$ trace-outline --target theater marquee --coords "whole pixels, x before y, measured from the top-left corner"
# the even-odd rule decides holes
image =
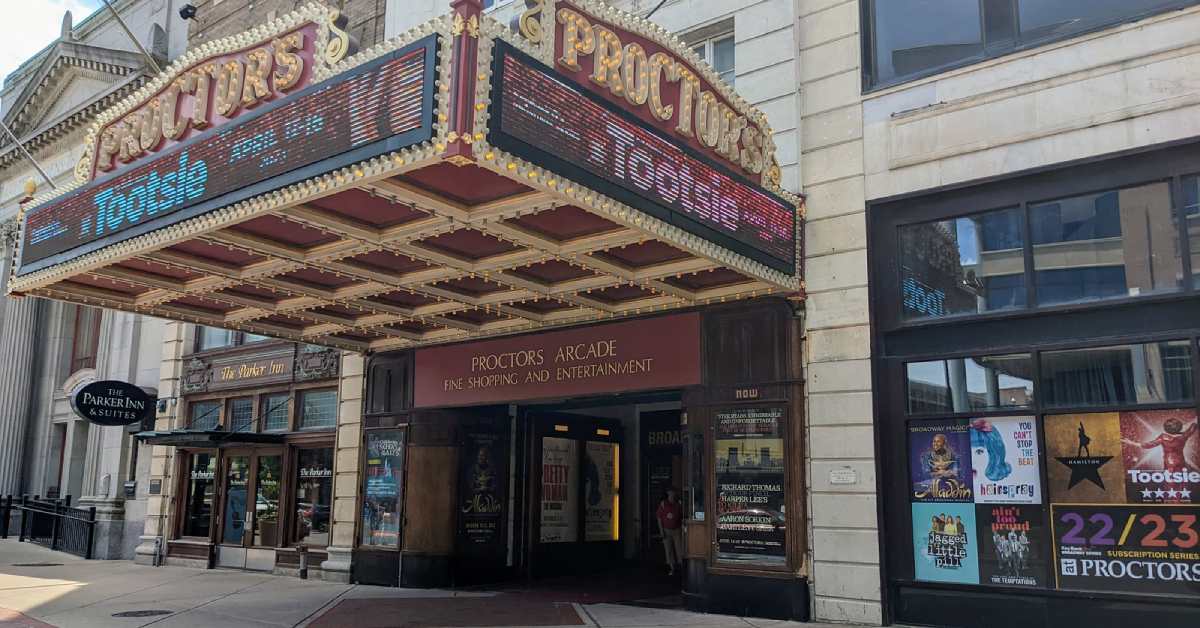
[[[592,0],[529,0],[516,29],[494,20],[476,0],[449,2],[449,14],[358,52],[339,11],[313,3],[258,28],[190,51],[127,100],[97,117],[89,132],[73,185],[23,202],[20,248],[9,291],[356,351],[387,351],[658,313],[769,295],[803,299],[802,200],[783,189],[771,130],[764,115],[740,97],[692,51],[656,25]],[[659,360],[639,361],[628,344],[620,348],[624,366],[578,364],[562,367],[580,382],[612,375],[653,382]]]

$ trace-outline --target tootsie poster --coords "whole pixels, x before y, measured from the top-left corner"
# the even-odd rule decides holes
[[[1182,504],[1162,505],[1062,505],[1054,504],[1051,517],[1056,555],[1057,588],[1068,590],[1107,591],[1194,595],[1200,593],[1200,507]]]
[[[1128,503],[1200,503],[1200,430],[1195,409],[1178,409],[1174,410],[1134,411],[1120,413],[1121,449]]]
[[[981,504],[1002,504],[1009,503],[1038,504],[1042,502],[1038,439],[1036,424],[1034,417],[1000,417],[971,420],[970,425],[971,461],[975,502]]]
[[[940,420],[916,421],[909,424],[909,445],[911,492],[912,502],[972,502],[973,487],[972,478],[972,456],[970,444],[970,427],[967,420]]]

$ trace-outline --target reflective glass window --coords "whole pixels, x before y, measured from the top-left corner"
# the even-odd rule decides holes
[[[229,430],[233,432],[251,432],[255,430],[254,421],[254,402],[252,397],[242,397],[229,400]]]
[[[198,339],[197,342],[197,350],[202,351],[230,346],[234,345],[235,332],[225,329],[203,326],[197,328]]]
[[[1021,209],[1013,208],[953,219],[904,226],[900,228],[901,284],[904,319],[936,318],[1026,307],[1023,252],[1024,228]]]
[[[1045,352],[1041,354],[1042,396],[1047,407],[1070,407],[1145,404],[1185,401],[1193,399],[1192,370],[1192,351],[1189,341],[1176,341]]]
[[[182,535],[208,538],[211,530],[213,506],[216,487],[216,473],[217,459],[215,454],[205,453],[191,453],[189,475],[187,482],[187,493],[185,499],[184,519]]]
[[[984,46],[980,3],[973,1],[951,0],[877,0],[873,3],[874,31],[874,77],[876,83],[887,83],[906,76],[919,74],[941,67],[954,65],[976,57],[982,57]]]
[[[300,393],[300,429],[335,427],[336,423],[337,407],[337,392],[334,388],[325,390],[307,391]]]
[[[1176,233],[1172,219],[1170,187],[1165,181],[1086,195],[1031,205],[1029,209],[1034,257],[1035,285],[1039,306],[1141,295],[1179,289],[1181,272]]]
[[[262,399],[263,430],[268,431],[288,430],[289,426],[289,408],[290,394],[286,393],[265,395]]]
[[[907,363],[906,368],[909,413],[915,414],[953,412],[1029,407],[1033,402],[1034,393],[1032,360],[1030,354],[1014,354],[967,358],[963,358]]]
[[[297,543],[303,543],[313,546],[328,546],[330,528],[333,478],[333,448],[328,448],[298,450],[295,509],[296,515],[294,520],[296,528],[293,537]]]
[[[1135,18],[1186,4],[1177,0],[1018,0],[1017,4],[1022,43],[1036,43],[1042,41],[1058,39],[1092,28]]]
[[[190,404],[189,428],[193,430],[201,431],[218,430],[220,416],[221,402],[217,401],[199,401]]]
[[[1186,229],[1188,246],[1188,251],[1191,261],[1192,276],[1191,280],[1194,288],[1200,288],[1200,176],[1193,175],[1183,178],[1183,192],[1181,217],[1182,221],[1182,228]]]

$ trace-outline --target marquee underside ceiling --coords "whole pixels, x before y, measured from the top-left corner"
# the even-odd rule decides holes
[[[25,291],[29,294],[357,351],[378,351],[465,340],[780,293],[785,287],[734,269],[703,250],[689,250],[655,237],[652,231],[614,222],[599,212],[572,204],[569,194],[556,194],[521,184],[520,177],[471,164],[459,165],[432,159],[387,176],[336,189],[326,195],[222,225],[180,241],[167,241]],[[570,181],[558,188],[569,193]]]

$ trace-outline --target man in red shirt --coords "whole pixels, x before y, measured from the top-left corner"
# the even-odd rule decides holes
[[[668,487],[665,498],[659,503],[656,514],[664,545],[669,574],[673,575],[677,566],[681,565],[682,557],[682,508],[676,490]]]

